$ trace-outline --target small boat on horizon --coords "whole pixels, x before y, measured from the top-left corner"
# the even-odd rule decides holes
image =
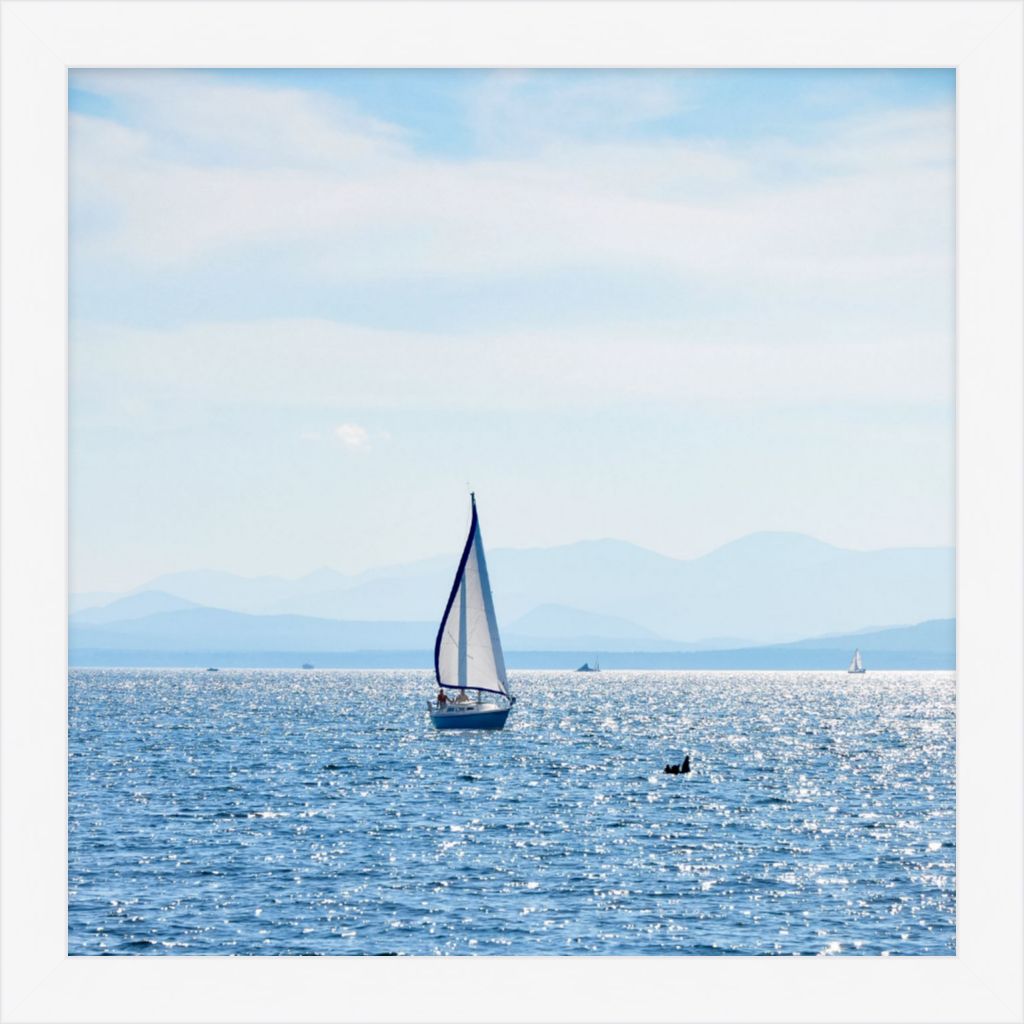
[[[858,647],[854,653],[848,669],[848,674],[864,674],[866,670],[863,665],[860,652]]]
[[[216,667],[209,667],[205,670],[208,672],[216,672],[220,670]]]
[[[304,662],[301,667],[303,668],[301,669],[313,669],[314,665],[313,664],[308,662]]]
[[[577,668],[576,672],[601,672],[599,661],[596,655],[594,661],[593,667],[588,662],[584,662],[584,664]]]
[[[469,532],[435,641],[434,664],[439,696],[427,704],[432,723],[438,729],[502,729],[515,702],[509,688],[491,592],[474,494],[471,494],[471,522]]]

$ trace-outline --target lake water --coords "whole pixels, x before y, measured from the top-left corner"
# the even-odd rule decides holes
[[[952,673],[667,672],[513,673],[518,702],[503,733],[436,733],[424,712],[433,677],[427,672],[118,670],[72,670],[69,682],[69,952],[73,954],[951,954],[955,952],[955,683]],[[662,768],[691,754],[693,774],[668,777]]]

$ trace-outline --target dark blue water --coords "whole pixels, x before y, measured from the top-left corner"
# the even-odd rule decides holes
[[[520,701],[502,733],[435,733],[424,712],[432,677],[418,672],[75,670],[70,675],[69,947],[70,953],[275,954],[650,954],[769,953],[952,954],[955,950],[955,684],[947,673],[600,673],[516,673],[512,682]],[[694,774],[666,777],[661,768],[690,752]]]

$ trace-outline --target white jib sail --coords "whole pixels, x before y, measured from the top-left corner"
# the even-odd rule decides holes
[[[445,613],[440,626],[435,647],[435,669],[438,685],[451,688],[477,689],[509,696],[507,678],[489,582],[483,544],[474,500],[470,531]]]
[[[861,655],[860,654],[859,649],[855,650],[855,651],[849,667],[849,671],[860,671],[862,667]]]

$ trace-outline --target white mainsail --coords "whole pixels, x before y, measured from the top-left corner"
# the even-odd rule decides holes
[[[863,672],[863,666],[859,649],[856,649],[848,669],[848,672],[855,673]]]
[[[469,533],[445,612],[442,618],[435,645],[435,673],[439,686],[452,689],[472,689],[496,693],[511,699],[491,593],[483,545],[474,496],[472,500],[472,519]]]

